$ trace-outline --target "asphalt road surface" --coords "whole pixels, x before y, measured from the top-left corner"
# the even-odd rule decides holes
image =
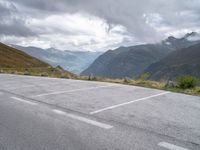
[[[116,84],[99,82],[71,80],[40,77],[35,77],[14,75],[0,74],[0,150],[200,150],[200,97],[181,94],[158,90],[139,87]]]

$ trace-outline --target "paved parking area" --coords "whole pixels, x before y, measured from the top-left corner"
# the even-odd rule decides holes
[[[0,74],[0,96],[3,93],[8,93],[12,95],[10,99],[31,105],[40,105],[38,104],[46,105],[53,108],[54,112],[60,115],[64,115],[69,118],[73,119],[102,128],[116,130],[122,126],[156,135],[165,137],[170,139],[171,143],[162,140],[156,144],[156,148],[152,149],[172,149],[179,150],[196,149],[200,148],[200,97],[192,96],[153,89],[109,83],[85,81],[37,77],[23,76]],[[126,147],[127,150],[131,147]],[[145,143],[149,141],[142,141]],[[179,145],[175,144],[177,141]],[[69,111],[71,113],[65,113]],[[125,133],[126,131],[120,131]]]

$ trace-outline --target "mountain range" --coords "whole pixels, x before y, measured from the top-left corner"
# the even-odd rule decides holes
[[[24,47],[16,45],[10,45],[14,48],[9,47],[4,44],[0,43],[0,49],[1,57],[0,62],[1,68],[14,67],[35,67],[60,66],[67,70],[69,70],[78,74],[81,72],[81,75],[90,75],[106,77],[111,78],[120,78],[129,77],[135,79],[139,78],[141,74],[148,72],[150,75],[149,80],[159,80],[174,79],[180,76],[185,74],[200,77],[200,34],[193,32],[187,34],[180,38],[176,38],[171,36],[164,40],[158,43],[152,44],[147,44],[125,47],[120,47],[114,50],[109,50],[102,54],[101,52],[93,52],[71,51],[67,50],[63,51],[59,50],[53,48],[45,49],[34,47]],[[82,72],[80,71],[85,70]]]
[[[36,47],[25,47],[17,45],[11,45],[11,46],[20,50],[30,55],[48,63],[55,67],[58,66],[60,66],[66,70],[78,74],[89,66],[102,52],[98,52],[82,51],[70,51],[68,50],[62,51],[54,48],[44,49]]]
[[[192,46],[175,51],[171,53],[163,59],[157,62],[150,65],[144,72],[148,72],[150,74],[150,78],[148,79],[155,80],[164,80],[168,79],[172,80],[175,79],[180,76],[185,75],[190,75],[198,77],[200,77],[200,43]]]
[[[129,77],[134,79],[139,77],[150,65],[160,61],[172,53],[172,56],[175,51],[189,47],[194,45],[200,43],[199,34],[195,32],[191,32],[193,33],[189,33],[184,36],[180,38],[176,38],[172,36],[171,36],[159,43],[153,44],[146,44],[134,46],[126,47],[121,47],[114,50],[109,50],[103,54],[98,57],[88,68],[81,73],[83,75],[88,75],[92,74],[95,76],[99,76],[111,78],[120,78]],[[151,73],[151,69],[146,70]],[[158,79],[153,77],[152,75],[152,79]],[[188,58],[191,59],[193,58]]]

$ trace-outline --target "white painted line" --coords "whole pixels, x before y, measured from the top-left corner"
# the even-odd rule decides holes
[[[171,92],[165,92],[158,94],[149,96],[147,97],[142,98],[127,102],[115,105],[104,108],[91,112],[90,113],[90,114],[94,114],[108,110],[112,109],[126,105],[140,101],[141,101],[155,97],[163,95],[170,93]]]
[[[93,120],[79,116],[73,114],[69,114],[60,110],[54,109],[53,111],[58,114],[62,115],[66,115],[66,116],[76,120],[78,120],[82,122],[84,122],[88,124],[92,125],[105,129],[109,129],[113,128],[113,126],[103,123]]]
[[[68,93],[80,91],[91,90],[96,89],[110,87],[115,86],[117,85],[110,85],[108,86],[100,86],[94,87],[84,88],[71,90],[65,91],[59,91],[55,92],[47,93],[42,94],[33,96],[31,97],[40,97],[50,95],[55,95],[59,94]]]
[[[62,115],[66,115],[66,112],[64,112],[60,110],[54,109],[53,111],[58,114]]]
[[[175,145],[165,142],[162,142],[158,143],[158,146],[160,146],[170,150],[190,150],[186,148],[185,148]]]
[[[22,102],[33,105],[37,105],[38,104],[27,100],[26,100],[16,97],[11,97],[11,98],[16,100]]]

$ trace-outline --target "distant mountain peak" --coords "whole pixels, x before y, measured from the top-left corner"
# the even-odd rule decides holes
[[[200,33],[194,32],[192,32],[187,34],[183,37],[189,41],[199,41],[200,39]]]
[[[166,39],[169,40],[175,40],[178,39],[173,36],[170,36]]]
[[[186,34],[182,37],[180,38],[175,38],[174,36],[170,36],[165,40],[163,41],[167,42],[171,42],[169,43],[175,42],[179,40],[183,40],[184,39],[189,40],[193,38],[195,38],[195,39],[200,40],[200,35],[199,33],[195,32],[191,32]],[[198,36],[199,38],[198,39],[197,38]]]
[[[162,41],[162,44],[172,47],[173,48],[177,48],[175,49],[179,48],[178,49],[190,46],[196,44],[200,42],[200,34],[196,32],[191,32],[186,34],[180,38],[177,38],[173,36],[169,36],[168,38]]]
[[[170,45],[167,43],[172,43],[176,41],[178,39],[173,36],[169,36],[166,40],[163,41],[168,45]]]
[[[190,32],[192,33],[188,33],[183,37],[185,38],[192,37],[198,35],[198,33],[196,32]]]

